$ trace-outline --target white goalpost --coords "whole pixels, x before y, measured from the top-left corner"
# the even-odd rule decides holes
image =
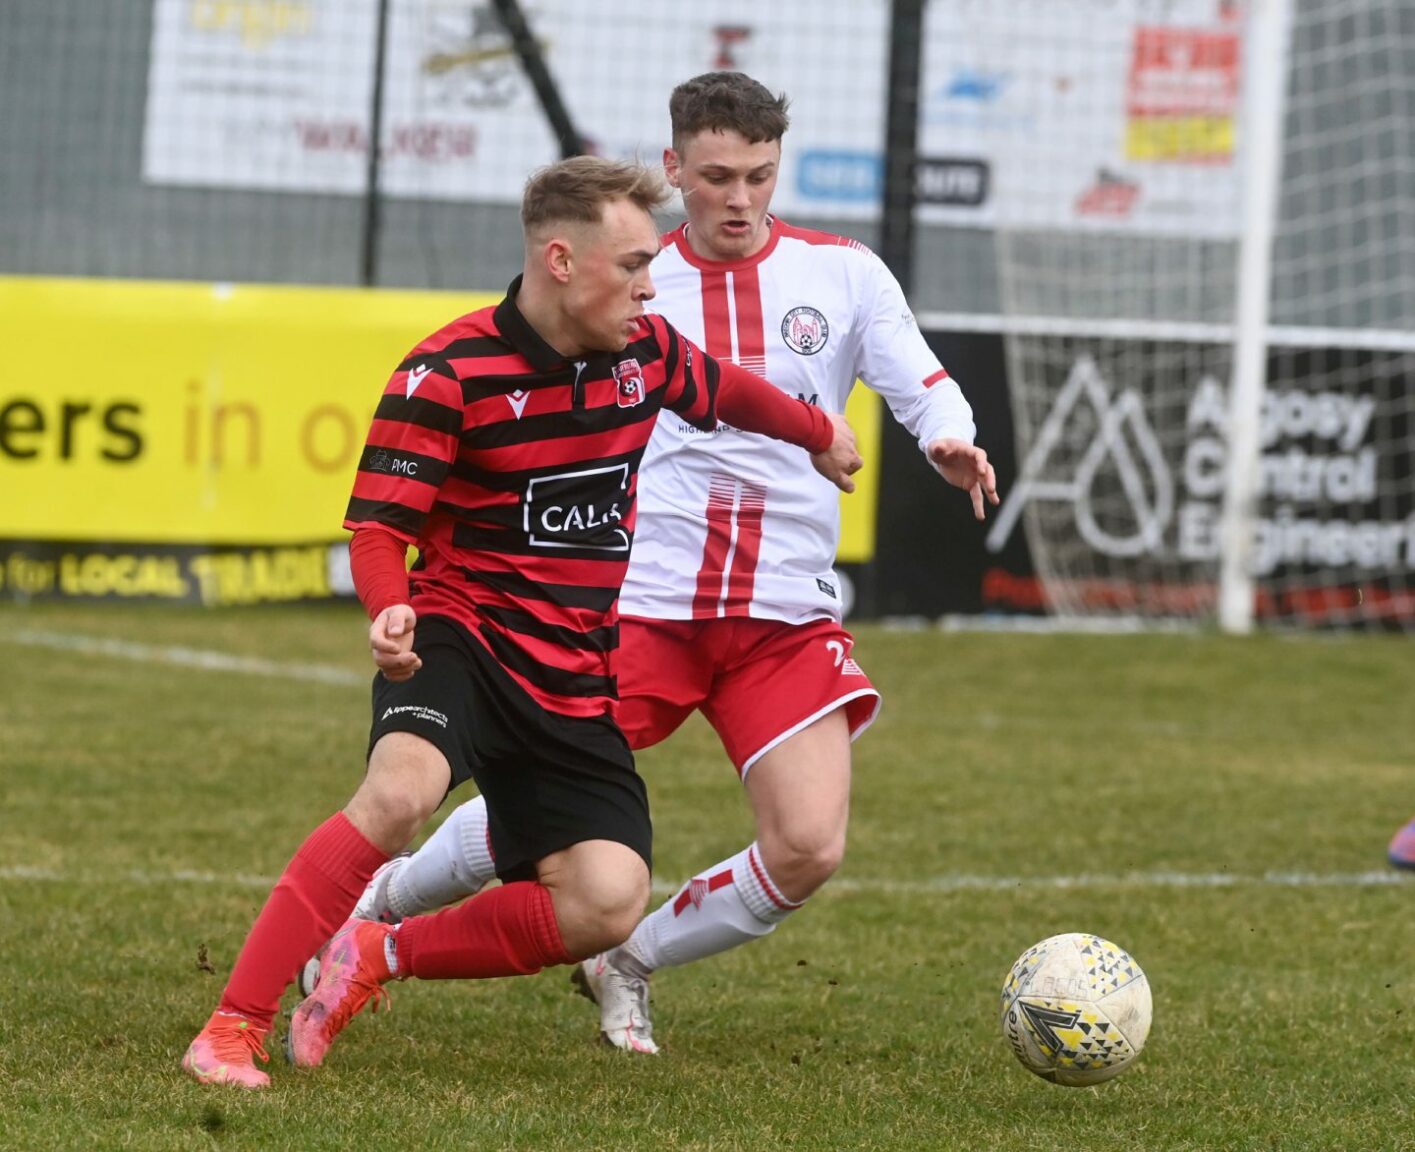
[[[1258,486],[1259,426],[1265,388],[1272,250],[1282,156],[1283,108],[1288,69],[1291,0],[1257,0],[1251,17],[1243,55],[1245,82],[1241,209],[1242,233],[1239,243],[1238,293],[1233,376],[1230,401],[1228,465],[1221,516],[1218,618],[1223,631],[1242,634],[1252,631],[1254,616],[1253,538]]]

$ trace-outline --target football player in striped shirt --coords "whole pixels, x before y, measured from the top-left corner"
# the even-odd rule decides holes
[[[652,972],[722,952],[772,932],[836,871],[845,850],[851,778],[851,742],[875,719],[880,697],[853,655],[833,566],[839,539],[838,496],[787,447],[728,426],[708,434],[668,412],[661,415],[645,455],[637,534],[621,601],[617,719],[635,749],[659,743],[697,709],[713,724],[744,786],[756,820],[756,838],[737,853],[702,870],[636,928],[627,942],[587,960],[573,973],[578,986],[599,1004],[602,1036],[620,1049],[654,1054],[647,985]],[[874,254],[854,240],[791,225],[769,213],[788,122],[787,101],[741,73],[708,73],[681,84],[669,99],[674,143],[663,156],[669,181],[681,191],[687,222],[667,236],[653,267],[657,310],[710,354],[761,373],[785,393],[840,414],[858,377],[882,396],[944,481],[968,494],[978,520],[998,500],[994,470],[975,436],[970,406],[921,336],[898,282]],[[391,920],[443,905],[481,887],[495,872],[480,798],[458,807],[417,854],[392,861],[371,883],[357,914]]]
[[[528,973],[585,959],[623,942],[649,899],[651,830],[645,790],[622,732],[612,720],[618,599],[637,522],[637,469],[660,409],[707,435],[722,421],[789,440],[828,482],[848,491],[860,461],[843,418],[785,395],[738,366],[703,354],[661,317],[644,311],[655,292],[648,268],[661,246],[651,212],[669,195],[659,175],[641,166],[579,156],[534,175],[524,195],[525,268],[500,304],[457,319],[420,343],[391,376],[377,408],[346,515],[355,587],[372,620],[369,637],[376,673],[366,776],[349,803],[301,844],[252,927],[216,1011],[188,1049],[182,1066],[199,1081],[262,1088],[269,1078],[256,1064],[282,993],[305,959],[343,923],[325,950],[316,991],[294,1010],[286,1045],[293,1064],[318,1066],[342,1028],[394,978],[483,978]],[[437,915],[407,919],[397,926],[347,917],[376,870],[407,844],[452,788],[471,778],[485,800],[485,827],[503,884]],[[411,573],[404,566],[409,545],[419,552]]]

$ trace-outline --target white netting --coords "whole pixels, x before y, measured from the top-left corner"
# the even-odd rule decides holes
[[[1025,3],[991,13],[991,29],[1014,60],[1049,57],[1055,74],[1090,69],[1081,91],[1058,84],[1035,114],[1047,137],[1011,202],[999,191],[997,242],[1000,288],[1021,473],[989,539],[996,545],[1021,523],[1054,611],[1210,619],[1216,607],[1234,353],[1245,141],[1242,90],[1253,63],[1243,57],[1264,4],[1076,0],[1038,13]],[[1266,388],[1258,424],[1258,500],[1251,522],[1256,617],[1300,624],[1415,626],[1415,400],[1415,7],[1406,0],[1304,0],[1294,6],[1281,156],[1283,165],[1269,291]]]

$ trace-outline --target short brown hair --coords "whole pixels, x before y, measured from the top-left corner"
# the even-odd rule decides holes
[[[593,156],[575,156],[539,169],[528,180],[523,196],[521,216],[525,233],[546,225],[573,222],[596,224],[602,220],[605,204],[625,198],[650,213],[666,204],[670,194],[660,172],[636,163],[615,161]]]
[[[674,149],[679,150],[686,139],[703,131],[736,131],[750,143],[779,141],[789,126],[788,100],[785,94],[775,96],[759,82],[740,72],[709,72],[685,81],[673,90],[669,104]]]

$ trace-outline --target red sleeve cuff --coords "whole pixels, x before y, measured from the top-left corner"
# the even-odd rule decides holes
[[[409,603],[410,593],[406,562],[407,547],[403,540],[389,532],[378,528],[364,527],[355,531],[349,546],[351,570],[356,592],[370,619],[374,619],[389,606]]]

